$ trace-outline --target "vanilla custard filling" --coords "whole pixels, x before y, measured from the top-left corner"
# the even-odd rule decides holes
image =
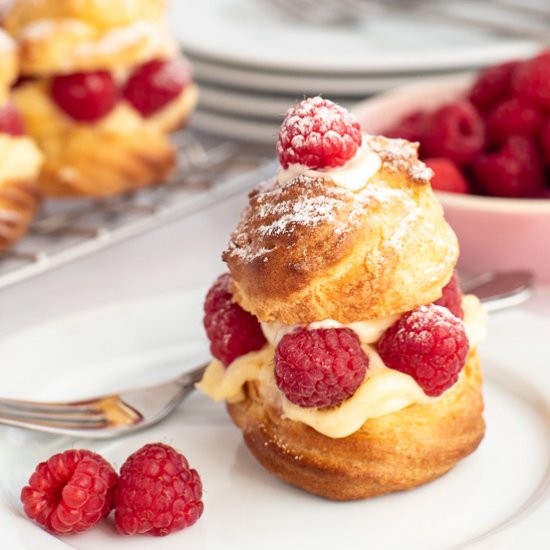
[[[428,397],[411,376],[386,367],[373,346],[382,334],[399,316],[393,316],[382,320],[353,323],[347,326],[356,332],[369,359],[369,365],[366,377],[356,392],[337,407],[322,409],[300,407],[288,401],[276,386],[273,370],[274,348],[283,336],[295,328],[276,323],[265,323],[261,325],[268,342],[261,350],[240,356],[226,368],[217,360],[212,361],[197,387],[213,399],[237,402],[244,398],[243,387],[247,381],[259,380],[263,398],[270,401],[280,408],[283,417],[306,424],[322,434],[332,438],[346,437],[358,430],[367,420],[396,412],[410,405],[434,402],[439,398]],[[485,335],[487,315],[474,295],[463,296],[464,325],[472,350]],[[311,324],[308,328],[339,327],[345,326],[331,320]]]
[[[302,164],[292,164],[287,168],[280,171],[278,177],[279,184],[283,186],[296,177],[302,175],[314,178],[323,178],[332,180],[335,184],[352,192],[357,192],[366,186],[368,182],[378,171],[382,164],[381,157],[367,146],[368,136],[363,134],[362,144],[358,149],[355,156],[342,166],[343,167],[314,170]]]
[[[6,181],[22,181],[35,179],[41,167],[43,158],[42,154],[33,141],[29,137],[23,136],[14,136],[6,134],[0,134],[0,185]]]

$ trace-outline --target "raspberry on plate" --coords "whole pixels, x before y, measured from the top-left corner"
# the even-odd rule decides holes
[[[83,72],[57,76],[53,78],[51,86],[51,94],[58,106],[68,115],[77,121],[93,123],[101,119],[111,112],[118,100],[118,90],[113,77],[109,71],[100,70],[92,72]]]
[[[550,49],[531,59],[521,62],[514,71],[512,79],[512,87],[515,95],[544,109],[550,110]]]
[[[25,134],[25,126],[20,113],[16,107],[12,103],[8,103],[0,108],[0,132],[14,136],[20,136]]]
[[[412,376],[428,396],[437,397],[457,381],[460,372],[464,366],[469,349],[469,342],[462,322],[447,309],[437,305],[428,305],[419,307],[403,316],[393,325],[385,331],[378,343],[378,351],[386,366]]]
[[[123,96],[135,109],[145,117],[151,116],[179,96],[187,85],[192,81],[192,69],[188,61],[181,56],[167,60],[163,59],[156,59],[148,62],[135,69],[128,80],[123,90]]]
[[[483,121],[474,107],[468,101],[462,100],[441,107],[432,114],[427,132],[421,145],[420,151],[423,157],[441,157],[449,159],[459,165],[469,164],[483,148],[485,143],[485,134]]]
[[[469,100],[479,111],[484,112],[489,110],[502,100],[510,96],[511,92],[511,85],[513,72],[519,63],[515,61],[511,61],[487,68],[479,73],[469,93]]]
[[[428,128],[431,115],[427,112],[419,110],[407,115],[394,126],[383,132],[386,137],[393,138],[398,138],[405,139],[412,142],[422,141]]]
[[[538,196],[544,188],[544,169],[535,144],[530,140],[521,136],[512,136],[507,139],[499,150],[480,154],[473,163],[473,173],[477,183],[483,191],[492,196],[525,198]]]
[[[433,304],[445,307],[458,318],[463,319],[464,317],[464,312],[462,308],[462,293],[459,284],[458,276],[456,271],[454,271],[452,277],[442,290],[442,296]]]
[[[547,118],[543,123],[540,134],[540,142],[542,150],[543,155],[543,159],[546,165],[546,166],[550,166],[550,118]]]
[[[490,144],[497,145],[501,144],[509,137],[515,135],[521,135],[530,138],[535,138],[543,124],[544,116],[536,107],[516,98],[511,98],[500,103],[491,111],[487,115],[485,120],[487,139]]]
[[[431,180],[431,187],[436,190],[463,194],[469,192],[469,185],[466,179],[456,164],[451,160],[443,158],[429,158],[424,160],[424,163],[433,170],[434,175]]]
[[[335,406],[354,394],[362,382],[368,369],[369,359],[361,347],[358,336],[349,328],[334,328],[310,330],[303,328],[285,335],[278,344],[275,355],[275,377],[277,385],[290,402],[302,407],[315,407],[319,408]]]
[[[247,353],[261,349],[266,344],[266,339],[262,331],[261,326],[256,317],[246,311],[234,302],[230,291],[231,275],[227,273],[220,276],[207,294],[204,305],[204,326],[210,342],[210,349],[212,354],[227,367],[237,358]]]
[[[87,450],[75,450],[71,449],[51,457],[46,461],[39,464],[29,480],[29,484],[21,490],[21,499],[26,515],[50,532],[60,535],[84,532],[94,526],[109,513],[112,507],[112,499],[117,478],[116,473],[108,462],[99,455]]]
[[[203,513],[202,490],[202,483],[197,471],[189,467],[187,459],[180,453],[171,447],[162,443],[154,443],[146,445],[131,455],[122,466],[114,497],[115,523],[118,531],[123,535],[146,534],[157,536],[163,536],[193,525]]]
[[[313,169],[334,168],[342,166],[355,155],[362,142],[362,137],[359,123],[355,116],[342,107],[329,100],[317,97],[304,100],[294,107],[288,110],[279,132],[277,144],[277,151],[281,165],[286,169],[292,164],[301,164]]]

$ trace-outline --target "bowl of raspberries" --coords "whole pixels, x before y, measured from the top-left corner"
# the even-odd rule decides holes
[[[365,101],[354,109],[364,131],[418,142],[420,158],[434,171],[432,185],[444,207],[446,217],[459,237],[461,248],[460,268],[473,273],[489,270],[512,269],[530,269],[542,280],[550,280],[550,179],[550,49],[528,59],[504,62],[472,75],[456,75],[423,80]]]

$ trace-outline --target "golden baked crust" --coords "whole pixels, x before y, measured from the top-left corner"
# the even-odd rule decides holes
[[[16,80],[18,72],[18,67],[16,47],[13,41],[4,31],[0,29],[0,107],[6,102],[11,84]]]
[[[27,233],[28,228],[41,202],[41,195],[35,182],[33,181],[14,181],[0,182],[0,253],[8,249]]]
[[[135,0],[128,2],[110,2],[107,8],[104,0],[19,0],[7,11],[5,19],[6,28],[19,44],[21,70],[23,74],[53,74],[102,69],[118,69],[131,67],[157,57],[168,57],[174,54],[177,48],[165,25],[165,2],[157,0]]]
[[[105,0],[12,0],[11,4],[5,15],[5,26],[11,34],[17,34],[30,23],[44,19],[57,19],[72,18],[81,19],[99,28],[104,28],[123,25],[138,19],[158,19],[163,18],[166,10],[166,0],[127,0],[122,2]]]
[[[298,176],[282,187],[274,180],[252,191],[249,203],[223,257],[230,269],[234,282],[236,302],[262,320],[304,325],[329,318],[345,324],[356,321],[380,319],[437,300],[443,287],[451,277],[458,255],[457,238],[444,220],[442,208],[427,183],[431,174],[417,158],[416,148],[407,142],[377,137],[369,139],[369,146],[380,154],[383,166],[361,191],[352,192],[326,179]]]
[[[45,163],[38,181],[41,189],[46,195],[63,197],[80,196],[96,197],[114,195],[133,190],[149,185],[162,183],[175,165],[175,151],[165,136],[146,130],[124,135],[78,126],[67,137],[67,141],[39,143],[45,153]]]
[[[324,436],[302,423],[282,418],[279,410],[262,398],[258,380],[246,384],[244,401],[226,405],[230,415],[237,426],[241,428],[247,445],[258,460],[268,471],[286,481],[309,492],[334,500],[354,500],[412,488],[428,482],[444,474],[460,460],[474,451],[483,437],[485,428],[482,416],[483,402],[481,391],[482,379],[477,351],[472,349],[459,382],[433,403],[412,405],[398,412],[368,420],[357,432],[345,438],[333,439]]]

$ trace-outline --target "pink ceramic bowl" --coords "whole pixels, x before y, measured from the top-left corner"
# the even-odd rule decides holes
[[[438,196],[444,207],[446,217],[458,236],[461,248],[459,266],[463,271],[474,273],[491,270],[516,269],[528,269],[534,272],[540,281],[550,281],[550,199],[518,199],[498,198],[438,192]],[[453,76],[428,80],[396,89],[358,104],[353,110],[358,117],[364,130],[370,133],[381,133],[395,124],[404,116],[418,109],[432,110],[464,95],[472,80],[472,76]]]

